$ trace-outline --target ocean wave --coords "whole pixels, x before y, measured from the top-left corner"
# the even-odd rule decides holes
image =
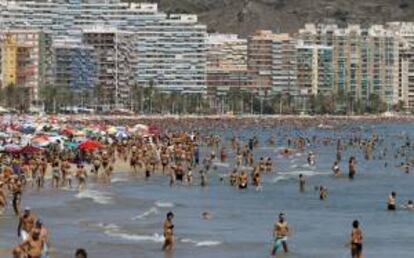
[[[112,202],[112,198],[110,197],[108,193],[102,192],[96,190],[92,190],[86,189],[88,190],[80,191],[76,196],[76,198],[81,199],[90,199],[94,202],[100,204],[109,204]]]
[[[145,218],[151,215],[155,215],[159,214],[159,212],[157,208],[155,207],[153,207],[148,210],[132,218],[132,220],[140,220]]]
[[[174,204],[173,203],[165,202],[157,201],[156,203],[155,201],[155,206],[159,208],[170,208],[174,207]]]
[[[197,247],[203,247],[216,246],[222,244],[221,242],[217,241],[208,240],[204,241],[197,241],[190,239],[181,239],[180,242],[184,243],[188,243],[193,244]]]
[[[125,178],[112,178],[111,181],[111,183],[125,182],[129,181]]]
[[[217,241],[200,241],[202,242],[198,242],[196,245],[197,247],[201,247],[216,246],[221,244],[221,242]]]
[[[97,224],[91,225],[100,229],[107,230],[119,230],[119,226],[118,226],[115,224],[97,223],[99,224]]]
[[[108,230],[104,232],[106,233],[105,234],[111,237],[119,238],[125,240],[140,242],[153,242],[160,243],[164,242],[164,237],[157,233],[156,233],[151,236],[152,235],[144,235],[132,234],[124,233],[117,231]]]
[[[306,170],[300,171],[301,170],[297,171],[285,172],[278,173],[278,175],[272,179],[272,182],[275,183],[282,181],[292,180],[293,179],[297,179],[300,174],[301,174],[306,177],[309,177],[321,175],[328,175],[331,173]]]
[[[218,162],[214,162],[213,165],[213,166],[222,167],[227,167],[225,168],[230,167],[230,164],[228,163]]]

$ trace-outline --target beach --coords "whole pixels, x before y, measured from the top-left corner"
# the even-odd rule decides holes
[[[167,257],[161,249],[163,241],[162,222],[168,211],[174,211],[175,235],[176,241],[174,250],[168,257],[192,258],[197,257],[269,257],[272,241],[273,224],[280,212],[286,213],[293,232],[289,241],[291,253],[280,257],[311,258],[349,257],[349,250],[344,246],[349,239],[350,225],[355,218],[359,220],[365,233],[365,257],[387,258],[391,257],[410,257],[414,249],[409,240],[414,236],[410,227],[414,213],[403,209],[391,214],[386,211],[386,195],[396,189],[400,203],[413,198],[412,185],[414,181],[411,174],[402,173],[398,165],[405,159],[393,155],[406,140],[413,137],[414,125],[406,120],[383,121],[355,120],[350,124],[322,118],[310,121],[309,126],[297,126],[300,122],[287,120],[274,127],[268,119],[266,123],[233,122],[213,122],[221,125],[211,131],[211,125],[201,128],[212,121],[191,122],[180,120],[185,131],[192,127],[221,136],[221,144],[226,146],[228,151],[228,161],[213,160],[207,187],[199,187],[200,176],[195,169],[193,186],[178,182],[171,187],[167,176],[158,171],[146,179],[142,170],[136,175],[131,174],[128,162],[118,160],[114,165],[114,171],[110,185],[93,176],[89,176],[86,190],[80,192],[75,188],[51,189],[47,181],[45,189],[25,188],[22,206],[29,205],[37,215],[43,219],[50,232],[52,250],[51,257],[72,257],[74,250],[80,247],[86,248],[92,257],[151,257]],[[249,185],[246,191],[229,186],[228,175],[235,166],[235,154],[229,142],[235,134],[244,143],[256,135],[260,143],[254,150],[255,159],[262,157],[273,157],[274,171],[263,175],[262,190],[256,191],[254,187]],[[1,257],[12,257],[9,250],[18,243],[15,233],[17,219],[10,211],[0,219],[0,247]],[[342,170],[347,172],[347,159],[354,155],[358,161],[358,172],[355,180],[349,181],[346,176],[339,178],[333,176],[331,167],[335,157],[335,139],[342,139],[345,147],[340,164]],[[367,139],[374,134],[383,140],[374,151],[372,160],[365,160],[360,148],[345,145],[348,140],[356,137]],[[287,145],[287,139],[293,139],[298,137],[315,138],[304,151],[296,151],[293,155],[285,156],[280,153]],[[314,187],[321,185],[328,187],[329,195],[326,201],[320,201]],[[153,117],[151,121],[166,130],[177,130],[179,123],[171,123],[169,127]],[[304,193],[299,193],[297,177],[302,173],[306,178],[306,188]],[[316,166],[310,166],[306,161],[309,149],[317,154]],[[207,156],[217,148],[205,144],[200,147],[202,157]],[[379,155],[386,146],[390,155],[383,158]],[[207,210],[211,215],[211,219],[205,221],[201,216]],[[265,143],[272,135],[277,141],[273,144]],[[245,166],[239,169],[251,172],[252,168]],[[323,139],[332,139],[327,144]]]

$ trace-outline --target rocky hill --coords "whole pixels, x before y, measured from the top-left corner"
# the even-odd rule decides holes
[[[146,0],[148,2],[155,2],[159,4],[161,10],[168,12],[185,13],[195,13],[199,15],[201,21],[209,26],[209,31],[213,32],[236,33],[245,36],[259,28],[283,32],[295,32],[307,22],[321,22],[334,21],[340,24],[353,23],[369,24],[370,23],[381,23],[398,20],[407,21],[414,21],[414,0]],[[131,0],[141,2],[145,0]]]

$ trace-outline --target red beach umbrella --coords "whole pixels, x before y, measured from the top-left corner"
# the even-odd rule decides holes
[[[91,140],[87,140],[83,142],[77,147],[82,150],[93,150],[98,149],[103,147],[101,143],[97,141]]]
[[[28,145],[26,146],[21,149],[20,149],[19,153],[24,154],[33,154],[38,153],[42,151],[42,149],[31,145]]]

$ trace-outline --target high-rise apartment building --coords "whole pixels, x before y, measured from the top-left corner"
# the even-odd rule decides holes
[[[91,91],[95,86],[97,82],[98,67],[97,62],[97,58],[95,50],[92,46],[83,44],[79,39],[67,38],[54,41],[52,48],[53,54],[54,86],[79,92],[84,92]]]
[[[303,44],[303,42],[299,42],[296,48],[296,87],[299,93],[302,95],[332,94],[334,86],[333,75],[333,48],[328,46]]]
[[[399,77],[398,84],[398,96],[401,101],[403,101],[405,107],[410,110],[414,110],[414,22],[394,22],[386,24],[386,28],[392,31],[394,31],[399,41],[399,69],[398,73]]]
[[[345,28],[340,28],[336,25],[314,24],[307,24],[304,29],[299,31],[298,38],[303,40],[304,44],[323,45],[333,48],[333,76],[335,91],[342,90],[357,99],[368,101],[372,94],[378,95],[381,99],[389,104],[396,104],[399,100],[398,93],[399,41],[395,36],[393,31],[387,29],[380,25],[375,25],[368,28],[362,28],[358,25],[350,25]]]
[[[11,1],[0,1],[0,27],[10,29],[36,29],[49,32],[53,40],[66,37],[83,38],[83,30],[95,27],[102,27],[101,33],[107,37],[111,32],[105,33],[105,28],[131,33],[131,50],[139,61],[132,66],[132,72],[127,73],[134,77],[133,85],[145,87],[152,83],[156,87],[166,91],[183,91],[203,93],[206,87],[206,26],[199,23],[196,15],[182,15],[159,12],[156,4],[144,3],[140,4],[130,3],[123,3],[118,0],[53,0],[44,2],[22,1],[17,2]],[[118,89],[114,99],[108,96],[107,101],[113,104],[124,105],[127,93],[126,87],[116,84],[118,79],[112,78],[105,82],[106,89]],[[115,59],[113,60],[121,62],[122,58]],[[98,49],[99,53],[107,50]],[[108,85],[109,81],[113,85]]]
[[[1,87],[13,86],[15,87],[19,86],[25,88],[29,94],[28,101],[33,102],[37,102],[39,95],[39,75],[42,74],[40,53],[44,51],[45,44],[43,43],[45,35],[39,30],[34,29],[28,30],[16,30],[4,30],[0,31],[1,59]]]
[[[134,71],[132,70],[133,58],[131,53],[133,50],[133,34],[119,31],[115,28],[101,27],[93,27],[82,30],[82,40],[84,44],[93,47],[96,56],[97,68],[97,80],[96,84],[99,103],[109,107],[128,106],[130,99],[130,91],[134,78]]]
[[[255,83],[258,88],[267,88],[272,90],[277,93],[289,93],[293,95],[298,92],[295,88],[296,82],[296,57],[296,47],[295,49],[296,41],[288,34],[276,34],[270,31],[257,31],[256,33],[249,37],[248,54],[248,67],[255,75]]]

